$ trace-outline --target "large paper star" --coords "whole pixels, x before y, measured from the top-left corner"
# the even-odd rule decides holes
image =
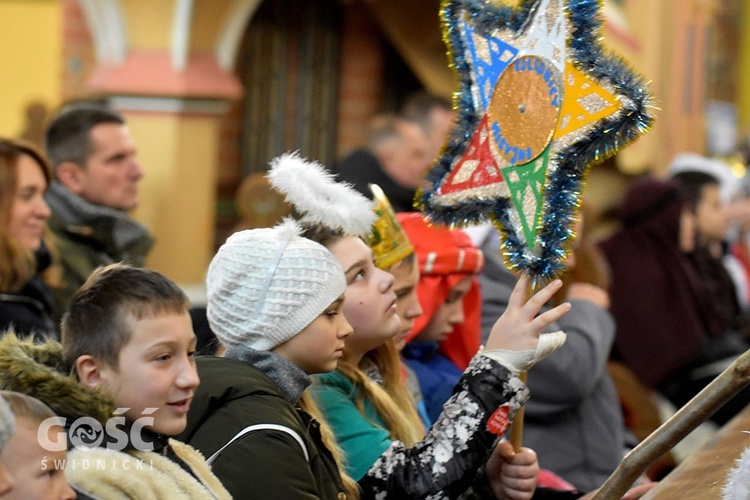
[[[434,221],[459,227],[490,219],[502,235],[502,252],[510,269],[526,271],[535,281],[552,279],[562,268],[588,166],[603,161],[650,128],[653,119],[647,111],[650,99],[645,82],[618,57],[605,54],[599,40],[601,0],[525,0],[516,8],[490,0],[444,0],[441,9],[445,39],[461,86],[456,95],[457,126],[427,177],[432,187],[419,193],[417,203]]]

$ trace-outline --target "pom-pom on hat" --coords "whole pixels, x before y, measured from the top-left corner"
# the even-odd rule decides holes
[[[207,314],[209,323],[217,338],[228,347],[243,346],[258,350],[270,350],[294,337],[343,294],[346,284],[344,273],[338,261],[325,247],[300,235],[300,228],[294,221],[287,219],[275,227],[242,231],[234,234],[221,247],[210,264],[207,275]]]

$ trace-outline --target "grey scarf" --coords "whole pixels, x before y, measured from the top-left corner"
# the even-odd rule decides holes
[[[111,233],[112,241],[118,249],[125,249],[141,239],[149,237],[147,228],[124,212],[100,205],[95,205],[74,194],[57,181],[53,181],[48,188],[45,198],[52,211],[65,221],[68,225],[89,226],[95,230]]]
[[[248,347],[241,346],[239,347],[232,347],[227,350],[224,357],[245,362],[254,366],[274,381],[279,387],[281,393],[290,404],[297,405],[305,389],[311,385],[311,379],[296,364],[270,351],[255,350]]]

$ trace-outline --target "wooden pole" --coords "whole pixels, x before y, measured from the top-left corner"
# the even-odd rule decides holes
[[[516,452],[519,452],[522,446],[523,423],[524,419],[525,407],[522,405],[516,414],[510,429],[510,442]],[[519,378],[526,384],[527,374],[526,370],[519,373]]]
[[[609,500],[620,499],[636,480],[653,462],[671,449],[694,429],[708,418],[725,403],[750,383],[750,349],[738,358],[706,387],[630,452],[626,456],[614,472],[595,495],[593,500]]]
[[[523,423],[524,422],[525,406],[521,406],[521,407],[516,414],[510,429],[510,442],[516,452],[520,451],[522,447]],[[527,371],[525,370],[520,372],[518,376],[525,385],[527,381]],[[530,280],[526,293],[526,298],[527,298],[534,293],[534,287],[532,286]]]

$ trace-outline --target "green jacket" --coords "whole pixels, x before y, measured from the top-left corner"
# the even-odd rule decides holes
[[[97,267],[115,262],[126,262],[138,266],[144,266],[146,257],[154,242],[146,227],[122,212],[105,207],[93,205],[70,192],[57,182],[52,182],[46,195],[46,199],[53,213],[48,221],[48,226],[52,233],[54,248],[54,259],[62,271],[62,286],[54,290],[56,317],[61,317],[71,297]]]
[[[281,394],[275,382],[248,362],[211,356],[199,356],[196,361],[201,383],[194,397],[188,416],[187,429],[177,438],[196,448],[208,458],[248,426],[260,424],[275,424],[291,429],[301,438],[309,455],[307,460],[301,445],[288,433],[277,430],[258,430],[247,433],[225,448],[212,464],[212,469],[235,499],[273,499],[277,500],[330,499],[345,498],[344,490],[335,461],[321,440],[318,423],[305,412],[289,403]]]

